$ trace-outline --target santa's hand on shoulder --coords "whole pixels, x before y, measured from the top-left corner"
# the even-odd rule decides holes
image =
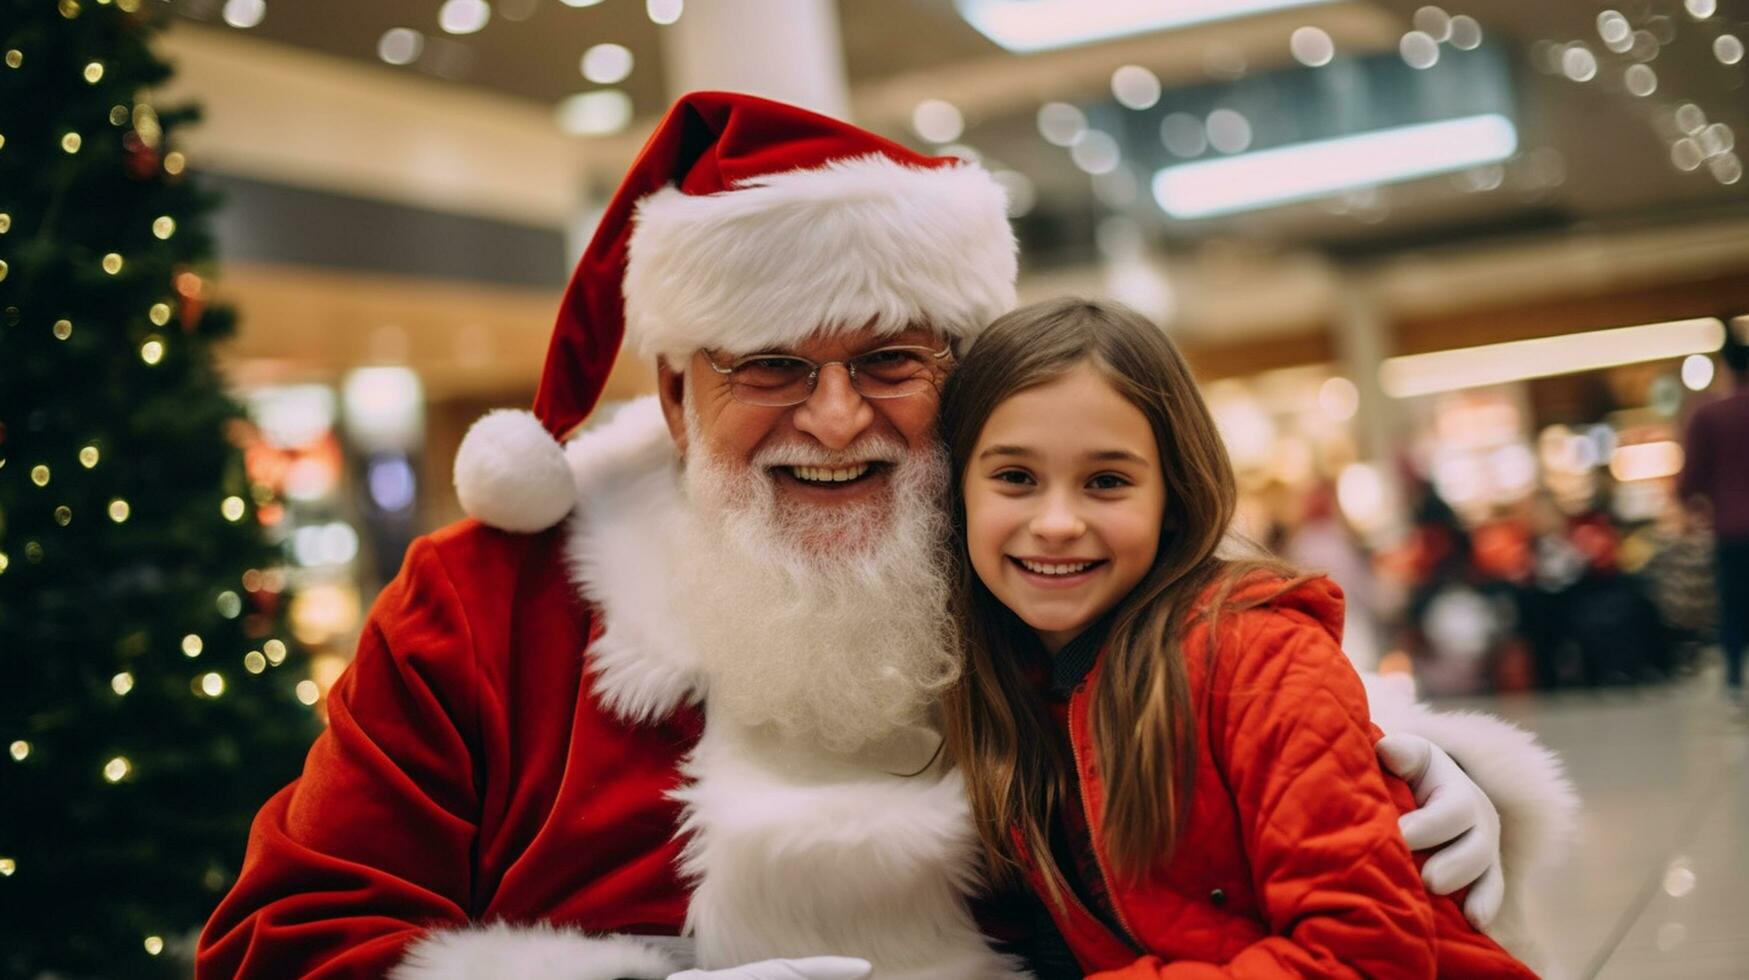
[[[852,957],[823,956],[795,959],[772,959],[719,970],[704,970],[692,969],[673,974],[667,980],[865,980],[872,975],[872,966],[868,961]]]
[[[1379,740],[1375,749],[1387,768],[1410,785],[1419,808],[1400,817],[1399,826],[1411,850],[1439,849],[1423,864],[1422,876],[1429,889],[1439,895],[1449,894],[1473,885],[1463,905],[1466,918],[1479,929],[1489,924],[1499,912],[1505,892],[1501,863],[1501,823],[1499,813],[1484,791],[1445,751],[1421,735],[1393,734]]]

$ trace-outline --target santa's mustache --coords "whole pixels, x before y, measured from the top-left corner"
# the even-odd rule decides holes
[[[905,445],[888,437],[868,437],[843,450],[829,450],[822,447],[794,443],[774,445],[760,450],[751,459],[752,466],[758,469],[798,466],[821,467],[846,467],[866,463],[896,464],[904,461],[910,453]]]

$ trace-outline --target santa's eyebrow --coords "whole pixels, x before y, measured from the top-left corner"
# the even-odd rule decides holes
[[[924,347],[936,350],[948,343],[932,335],[919,338],[908,338],[903,334],[868,340],[856,352],[844,356],[852,358],[894,347]],[[791,349],[767,349],[734,355],[735,360],[765,357],[787,357],[818,362],[818,359]]]

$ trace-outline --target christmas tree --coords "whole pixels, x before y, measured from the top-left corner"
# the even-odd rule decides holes
[[[149,90],[170,74],[147,45],[164,8],[128,0],[0,0],[0,494],[0,768],[0,975],[65,977],[187,975],[191,940],[239,868],[249,821],[267,797],[295,775],[317,724],[305,658],[285,640],[278,550],[267,542],[259,515],[278,504],[248,481],[237,439],[249,425],[215,369],[212,347],[235,328],[230,311],[204,303],[213,245],[204,221],[214,202],[189,175],[175,132],[194,118],[192,109],[153,106]]]

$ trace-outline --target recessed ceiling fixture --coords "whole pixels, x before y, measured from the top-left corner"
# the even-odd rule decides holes
[[[1680,371],[1681,378],[1685,386],[1694,391],[1703,391],[1711,385],[1715,375],[1715,366],[1711,358],[1704,354],[1690,354],[1684,359]]]
[[[1438,41],[1432,36],[1420,30],[1407,32],[1401,39],[1399,45],[1400,54],[1405,63],[1416,70],[1426,70],[1438,63],[1440,53]]]
[[[221,13],[222,18],[228,25],[238,29],[247,29],[255,27],[265,18],[265,0],[226,0]]]
[[[1451,172],[1505,159],[1517,150],[1517,132],[1512,122],[1498,113],[1399,127],[1169,166],[1157,172],[1152,183],[1156,200],[1169,216],[1182,219],[1205,218],[1317,198],[1343,191],[1405,181],[1428,175]]]
[[[1469,15],[1459,15],[1452,18],[1450,44],[1457,49],[1467,51],[1480,47],[1483,41],[1483,34],[1479,22]]]
[[[1327,32],[1315,26],[1305,26],[1296,30],[1290,37],[1290,50],[1297,61],[1308,67],[1321,67],[1328,64],[1334,59],[1335,49],[1333,40]]]
[[[634,61],[632,52],[624,46],[616,43],[603,43],[589,47],[580,60],[580,70],[585,78],[598,84],[615,84],[625,79],[632,72]]]
[[[1081,110],[1071,104],[1060,102],[1050,102],[1041,107],[1037,115],[1037,125],[1043,138],[1054,145],[1065,147],[1072,146],[1087,129],[1087,121]]]
[[[1090,3],[1085,0],[954,0],[961,18],[1004,49],[1019,53],[1047,50],[1126,36],[1330,2],[1325,0],[1110,0]]]
[[[1143,110],[1153,107],[1161,98],[1162,88],[1160,80],[1152,71],[1138,65],[1124,65],[1113,71],[1111,83],[1114,98],[1128,109]]]
[[[404,27],[396,27],[385,31],[379,41],[378,50],[379,58],[390,65],[408,65],[418,58],[424,47],[424,37],[420,32]]]
[[[622,131],[630,122],[632,115],[631,99],[623,92],[609,89],[574,95],[560,102],[555,111],[555,117],[561,129],[570,134],[582,136],[609,135]]]
[[[959,138],[964,130],[964,121],[960,110],[951,103],[937,99],[928,99],[921,102],[915,107],[912,117],[912,129],[923,139],[929,142],[940,144],[950,143]]]
[[[474,33],[484,28],[490,17],[490,6],[483,0],[445,0],[439,12],[438,18],[440,27],[447,33],[461,35]]]
[[[1109,134],[1096,130],[1088,130],[1070,149],[1071,159],[1078,168],[1091,175],[1107,174],[1116,170],[1121,163],[1121,150],[1115,138]]]

